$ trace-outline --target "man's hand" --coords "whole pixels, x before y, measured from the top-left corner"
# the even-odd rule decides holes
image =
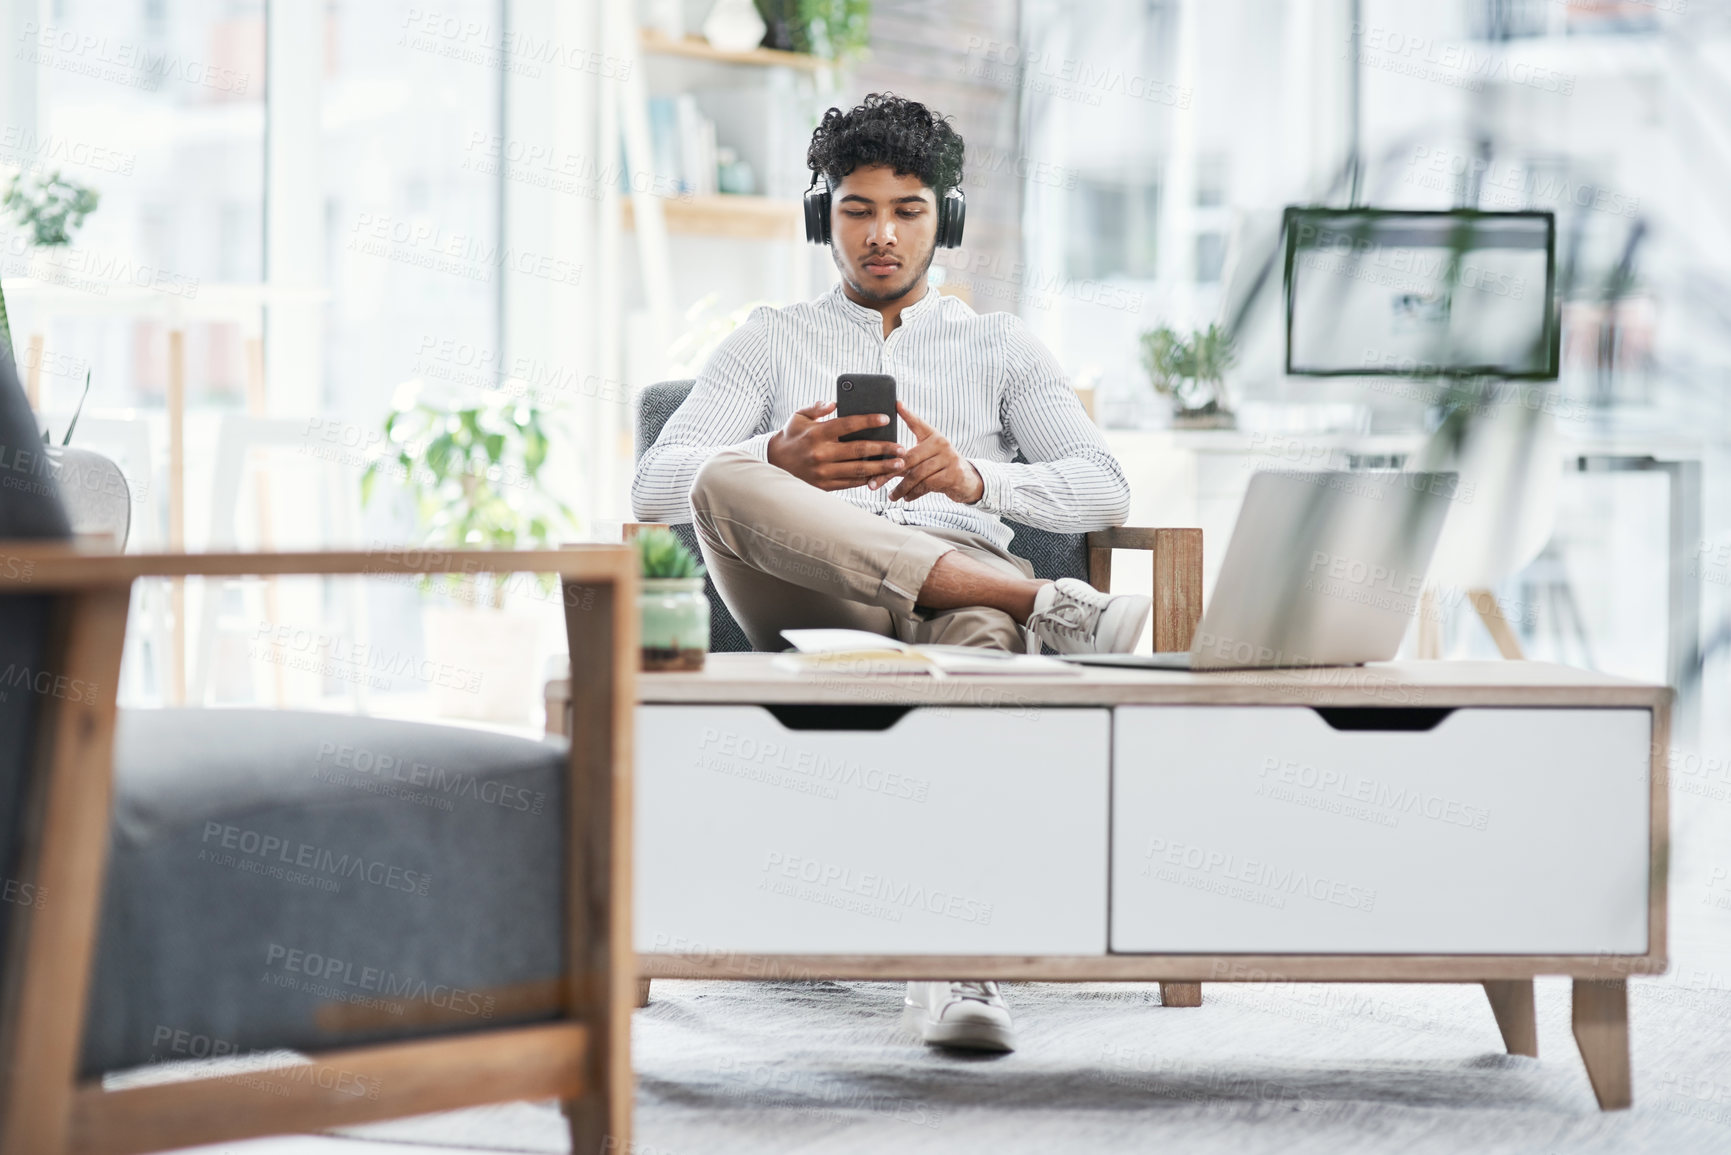
[[[821,490],[842,490],[873,482],[900,472],[906,464],[901,446],[889,442],[864,440],[845,442],[839,440],[843,435],[889,424],[887,414],[866,414],[822,420],[837,407],[833,401],[795,411],[767,445],[768,461]],[[865,459],[890,453],[891,459],[877,461]]]
[[[902,479],[891,500],[912,501],[928,493],[941,493],[962,504],[974,504],[984,495],[984,482],[971,463],[959,455],[949,441],[898,402],[897,410],[917,440],[915,446],[905,454],[905,468],[897,471]],[[889,482],[886,478],[872,482],[872,488]]]

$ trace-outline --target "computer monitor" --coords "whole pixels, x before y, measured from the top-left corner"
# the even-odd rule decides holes
[[[1285,213],[1286,372],[1302,376],[1439,376],[1550,380],[1558,375],[1559,328],[1555,301],[1555,217],[1551,212],[1414,211],[1291,207]]]

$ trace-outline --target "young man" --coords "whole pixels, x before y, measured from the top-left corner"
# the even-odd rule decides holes
[[[1012,534],[1001,517],[1059,532],[1080,532],[1122,524],[1130,503],[1126,479],[1050,354],[1012,313],[985,314],[929,288],[926,277],[939,239],[940,204],[961,183],[964,143],[947,121],[917,102],[875,93],[851,111],[829,110],[811,140],[807,164],[830,189],[829,235],[841,283],[817,300],[780,309],[760,308],[715,350],[687,399],[638,463],[631,498],[639,520],[693,523],[717,590],[757,650],[782,651],[784,628],[859,628],[909,641],[1034,650],[1043,641],[1059,652],[1128,652],[1149,617],[1149,598],[1103,594],[1078,580],[1036,581],[1031,565],[1007,551]],[[1000,1050],[1013,1047],[1010,1016],[995,982],[909,983],[907,1006],[929,1044]],[[834,418],[837,377],[849,372],[893,375],[905,434],[900,443],[839,440],[848,433],[889,423],[884,414]]]

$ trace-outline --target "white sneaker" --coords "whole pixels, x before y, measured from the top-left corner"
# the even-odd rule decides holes
[[[1002,1052],[1014,1051],[1015,1042],[1010,1013],[996,982],[908,982],[904,1005],[904,1019],[928,1045]]]
[[[1030,653],[1038,653],[1042,641],[1061,654],[1088,653],[1131,653],[1151,612],[1151,598],[1142,595],[1101,593],[1077,578],[1062,578],[1041,588],[1026,624],[1031,634]]]

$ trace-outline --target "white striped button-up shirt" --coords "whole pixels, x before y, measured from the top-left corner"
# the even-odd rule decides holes
[[[675,523],[692,520],[688,492],[702,462],[723,448],[739,448],[767,461],[767,443],[795,410],[836,399],[836,378],[846,372],[893,375],[898,400],[943,436],[980,472],[985,493],[971,506],[931,492],[908,503],[892,502],[893,487],[857,487],[833,492],[856,506],[903,524],[963,529],[1006,548],[1013,534],[1000,517],[1058,532],[1082,532],[1124,523],[1130,495],[1125,477],[1052,356],[1016,315],[1000,312],[979,315],[964,302],[929,289],[921,300],[903,309],[898,327],[884,337],[880,312],[849,300],[839,286],[816,300],[781,308],[760,307],[715,349],[687,398],[637,464],[632,487],[632,509],[639,520]],[[912,446],[911,434],[898,418],[895,424],[900,445]],[[1012,463],[1019,449],[1028,464]]]

